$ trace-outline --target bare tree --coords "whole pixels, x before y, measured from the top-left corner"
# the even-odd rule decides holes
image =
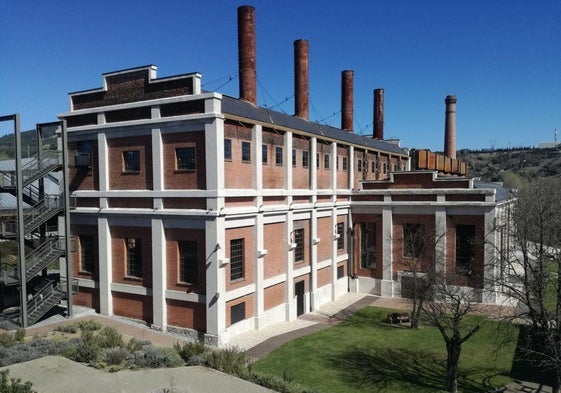
[[[480,329],[479,320],[472,318],[464,318],[475,311],[476,303],[474,300],[474,292],[470,288],[448,285],[444,277],[436,276],[432,280],[432,292],[434,296],[432,300],[425,300],[422,304],[422,310],[428,322],[439,330],[445,342],[447,351],[446,376],[445,380],[446,390],[449,392],[457,392],[458,387],[459,367],[459,362],[461,353],[462,345]]]
[[[561,181],[541,179],[531,183],[519,191],[511,216],[511,225],[506,232],[509,236],[508,247],[500,248],[500,272],[494,285],[516,305],[515,312],[507,318],[508,322],[522,323],[521,334],[527,335],[520,341],[526,344],[519,350],[525,360],[533,363],[537,369],[550,371],[553,376],[553,392],[557,393],[561,392]]]

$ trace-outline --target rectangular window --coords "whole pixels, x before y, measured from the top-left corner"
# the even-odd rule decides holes
[[[246,141],[242,141],[242,161],[245,162],[250,162],[251,160],[251,143]]]
[[[456,225],[456,269],[459,274],[470,276],[474,275],[475,242],[475,225]]]
[[[330,155],[328,154],[324,154],[324,169],[329,169],[330,167]]]
[[[360,234],[361,238],[360,245],[360,253],[361,251],[360,260],[361,268],[374,269],[376,268],[376,223],[361,223],[360,226],[361,233]]]
[[[176,148],[176,166],[177,170],[196,170],[196,149],[193,145],[192,147],[186,147]]]
[[[267,165],[268,163],[268,146],[265,144],[263,144],[262,147],[262,164]]]
[[[231,139],[224,139],[224,159],[227,160],[231,160],[232,158],[232,150]]]
[[[75,158],[75,166],[85,168],[91,167],[92,163],[92,154],[93,148],[92,141],[82,141],[78,143],[77,150]]]
[[[342,157],[342,169],[343,171],[347,171],[348,166],[347,161],[347,157]]]
[[[372,173],[376,173],[377,167],[377,163],[376,161],[372,161],[371,165],[371,169]]]
[[[362,172],[362,161],[363,160],[359,159],[357,161],[357,168],[358,172]]]
[[[297,158],[296,149],[292,149],[292,166],[294,167],[296,166]]]
[[[245,302],[243,302],[236,305],[230,307],[230,319],[231,325],[232,325],[245,319]]]
[[[244,239],[235,239],[230,241],[230,279],[231,281],[240,279],[244,278]]]
[[[303,262],[304,260],[304,229],[296,229],[294,232],[294,242],[296,245],[294,254],[294,258],[295,262]]]
[[[316,169],[319,169],[320,167],[320,154],[318,153],[316,153]]]
[[[340,170],[339,169],[339,156],[337,156],[335,157],[336,167],[336,171]]]
[[[302,151],[302,167],[308,167],[309,165],[309,152],[307,151]]]
[[[179,281],[185,283],[189,283],[193,284],[197,283],[198,274],[197,263],[197,241],[178,241],[179,263]]]
[[[337,267],[337,279],[340,279],[344,277],[345,266],[343,265],[341,265]]]
[[[124,171],[127,172],[139,172],[140,170],[140,154],[139,150],[134,150],[132,151],[124,151],[123,153]]]
[[[403,256],[407,258],[421,258],[423,254],[424,246],[424,227],[420,224],[403,224]]]
[[[94,236],[79,236],[80,252],[80,272],[94,273],[95,257],[96,253],[94,240]]]
[[[345,241],[345,226],[343,222],[339,222],[341,223],[337,223],[337,232],[338,236],[337,241],[337,250],[342,250],[344,249]]]
[[[141,238],[125,238],[126,252],[126,258],[127,264],[126,269],[126,275],[130,277],[142,278],[142,261],[141,242]]]
[[[278,147],[275,147],[275,161],[276,165],[282,166],[283,164],[283,149],[284,148],[276,146]]]
[[[387,173],[388,169],[388,164],[385,162],[383,165],[383,173]]]

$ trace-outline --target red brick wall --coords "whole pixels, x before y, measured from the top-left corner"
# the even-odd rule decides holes
[[[194,329],[202,332],[206,332],[206,305],[203,303],[197,303],[182,301],[171,299],[166,299],[167,309],[167,324],[171,326],[178,326],[178,327]]]
[[[153,198],[132,198],[108,198],[108,204],[110,208],[144,208],[153,209]]]
[[[273,224],[267,224],[263,226],[264,236],[264,244],[267,249],[267,254],[264,258],[263,264],[264,268],[264,278],[270,278],[285,272],[285,255],[288,243],[285,234],[285,223],[275,223]]]
[[[198,132],[191,132],[167,134],[162,134],[163,149],[164,183],[165,189],[206,189],[206,183],[205,148],[205,135],[203,130]],[[176,148],[181,148],[184,147],[196,147],[196,170],[192,171],[183,171],[177,170],[176,157]]]
[[[331,266],[318,270],[317,275],[317,287],[320,288],[324,286],[329,284],[331,281]]]
[[[151,228],[127,227],[123,227],[115,226],[111,227],[112,263],[112,272],[113,282],[118,283],[143,286],[151,288],[152,284],[152,265],[151,232]],[[125,239],[130,237],[141,238],[142,263],[142,278],[126,277],[126,258]]]
[[[331,171],[336,165],[335,159],[331,153],[331,145],[318,140],[316,147],[317,151],[319,155],[319,165],[317,168],[317,172],[316,176],[317,180],[317,189],[329,189],[331,186]],[[325,154],[329,154],[329,168],[325,170],[324,162],[325,158]]]
[[[117,138],[108,139],[109,173],[109,183],[110,189],[129,189],[152,190],[152,159],[151,136],[133,136],[135,137]],[[137,150],[140,152],[140,172],[124,172],[124,165],[123,152]]]
[[[242,124],[226,122],[224,133],[226,139],[231,139],[232,155],[232,159],[229,161],[224,160],[224,176],[225,188],[241,189],[254,188],[253,180],[254,178],[253,164],[256,159],[254,152],[254,148],[252,140],[252,130],[251,126]],[[251,145],[251,161],[247,162],[242,161],[242,142],[249,142]]]
[[[80,287],[78,293],[72,296],[72,301],[74,305],[76,305],[95,309],[96,312],[100,313],[99,298],[99,289]]]
[[[226,303],[226,327],[231,326],[231,312],[230,310],[232,306],[245,302],[245,315],[246,319],[250,318],[254,316],[254,298],[253,294],[249,294],[251,295],[244,296],[233,300]]]
[[[239,228],[227,229],[225,234],[226,246],[225,254],[227,258],[230,258],[230,240],[244,238],[244,278],[236,280],[232,282],[230,278],[230,265],[228,265],[224,268],[226,273],[225,277],[226,281],[226,290],[230,290],[250,284],[254,281],[254,268],[255,254],[254,250],[255,246],[254,237],[254,227],[245,227]]]
[[[206,199],[202,198],[164,198],[163,201],[164,208],[169,209],[206,209]]]
[[[205,266],[206,255],[205,230],[185,229],[165,228],[166,246],[167,268],[167,289],[174,290],[191,292],[204,293],[206,288],[206,264]],[[197,241],[197,247],[198,266],[197,277],[197,284],[179,282],[179,256],[178,241],[182,240]]]
[[[339,145],[337,148],[337,153],[339,161],[339,168],[337,172],[337,189],[348,189],[348,178],[350,165],[350,161],[348,149]],[[347,169],[343,171],[343,157],[347,157]]]
[[[304,247],[303,256],[304,260],[299,262],[294,261],[294,270],[310,264],[310,250],[312,239],[311,240],[310,220],[300,220],[298,221],[294,221],[293,226],[294,230],[299,229],[304,229],[304,239],[303,243]],[[290,240],[294,242],[294,238]]]
[[[456,215],[452,216],[448,216],[446,224],[447,228],[446,247],[447,259],[446,264],[447,280],[450,284],[464,286],[479,287],[483,287],[484,269],[484,244],[483,240],[485,235],[484,216],[469,216]],[[456,225],[475,225],[475,236],[476,240],[474,257],[475,273],[470,277],[460,274],[456,270]]]
[[[282,165],[277,165],[275,159],[276,155],[275,154],[276,147],[282,147],[284,155],[285,150],[284,143],[284,133],[280,134],[278,132],[264,129],[262,135],[262,140],[263,144],[267,145],[268,157],[267,164],[262,164],[263,182],[263,188],[268,189],[279,189],[285,187],[285,170],[287,163],[283,161]]]
[[[354,257],[354,269],[353,273],[363,277],[382,278],[383,272],[383,249],[382,244],[383,240],[382,219],[382,215],[354,214],[353,217],[354,229],[353,227],[354,245],[353,255]],[[368,222],[376,224],[376,269],[361,268],[360,252],[361,242],[361,230],[360,224]]]
[[[71,225],[71,231],[73,251],[71,254],[72,265],[71,263],[72,276],[79,278],[90,279],[95,281],[99,281],[99,260],[98,253],[96,253],[95,258],[94,272],[92,273],[83,272],[80,268],[80,246],[79,235],[94,236],[94,246],[97,251],[98,247],[98,227],[91,225]]]
[[[291,167],[293,171],[292,178],[292,185],[294,189],[308,189],[310,185],[310,168],[312,161],[317,158],[311,156],[310,142],[307,138],[301,137],[297,135],[293,135],[292,141],[293,145],[292,148],[296,150],[296,166]],[[309,163],[308,167],[302,167],[302,151],[309,151]],[[292,165],[292,158],[290,158],[288,165]],[[292,153],[291,151],[288,157],[292,157]]]
[[[114,315],[120,316],[133,319],[145,321],[148,323],[153,323],[152,297],[117,292],[113,291],[112,293],[113,299],[113,311]]]
[[[318,243],[317,250],[318,261],[322,261],[326,260],[331,259],[333,241],[334,227],[335,226],[332,222],[332,217],[323,217],[317,219],[317,225],[318,237],[320,238],[320,242]]]
[[[281,283],[264,289],[264,309],[267,310],[271,309],[284,303],[285,289],[285,283]]]
[[[78,190],[99,190],[99,170],[98,147],[97,140],[92,140],[92,166],[89,168],[79,168],[75,166],[75,158],[78,148],[78,142],[68,142],[68,166],[69,186],[70,192]]]

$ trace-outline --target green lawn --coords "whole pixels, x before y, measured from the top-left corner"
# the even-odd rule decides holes
[[[384,320],[390,310],[372,307],[367,307],[345,321],[333,327],[288,343],[254,364],[253,370],[284,376],[302,384],[315,387],[323,393],[348,392],[435,392],[444,388],[446,353],[445,344],[440,334],[435,328],[425,327],[415,330],[400,326],[386,324]],[[482,329],[463,345],[460,365],[461,375],[459,389],[463,392],[486,392],[511,381],[510,374],[516,342],[516,336],[507,345],[499,346],[497,342],[504,335],[496,322],[482,320]]]

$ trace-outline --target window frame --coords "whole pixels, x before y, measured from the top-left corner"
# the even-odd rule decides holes
[[[457,224],[455,227],[455,257],[456,271],[460,274],[468,277],[473,276],[475,267],[475,253],[476,231],[475,225]]]
[[[299,228],[294,230],[294,242],[295,246],[294,253],[294,259],[295,263],[301,263],[305,262],[304,248],[305,242],[305,231],[303,228]]]
[[[125,244],[125,248],[126,270],[126,277],[141,279],[143,275],[142,256],[142,239],[140,238],[128,237],[124,239]]]
[[[196,171],[196,160],[197,152],[195,146],[184,146],[175,148],[176,166],[177,171]],[[182,158],[180,152],[185,153],[185,157]]]
[[[231,161],[232,159],[232,140],[229,138],[224,138],[224,160],[227,161]]]
[[[330,154],[326,153],[324,155],[324,168],[322,169],[326,170],[330,169]]]
[[[197,284],[198,280],[198,245],[196,241],[190,240],[181,240],[177,242],[178,258],[178,282],[185,284]]]
[[[347,171],[348,169],[348,164],[347,160],[348,161],[346,156],[343,156],[342,159],[342,169],[343,171]]]
[[[122,152],[123,164],[123,172],[128,173],[136,173],[140,172],[140,150],[126,150]]]
[[[79,268],[81,273],[86,273],[93,274],[95,269],[95,259],[96,253],[95,240],[95,236],[91,235],[80,235],[78,236],[80,251],[80,263]]]
[[[297,163],[297,153],[296,149],[292,149],[292,167],[296,167]]]
[[[245,279],[245,240],[246,239],[242,238],[230,240],[230,281],[237,281]]]
[[[268,145],[266,144],[262,144],[262,164],[264,165],[268,165]]]
[[[336,224],[337,236],[338,234],[337,243],[337,251],[341,251],[345,249],[345,223],[343,222],[339,222]]]
[[[302,167],[307,168],[309,167],[309,151],[305,150],[302,150]]]
[[[275,164],[278,166],[282,166],[283,164],[283,147],[279,146],[275,146]]]
[[[425,243],[424,234],[424,225],[417,223],[405,223],[402,225],[403,237],[403,258],[418,259],[422,258],[424,254]]]
[[[242,141],[241,144],[241,158],[242,162],[246,163],[250,163],[251,161],[251,142],[247,141]]]
[[[245,302],[241,302],[230,307],[230,325],[232,325],[240,322],[246,319],[246,315],[245,317],[246,311],[246,304]]]

